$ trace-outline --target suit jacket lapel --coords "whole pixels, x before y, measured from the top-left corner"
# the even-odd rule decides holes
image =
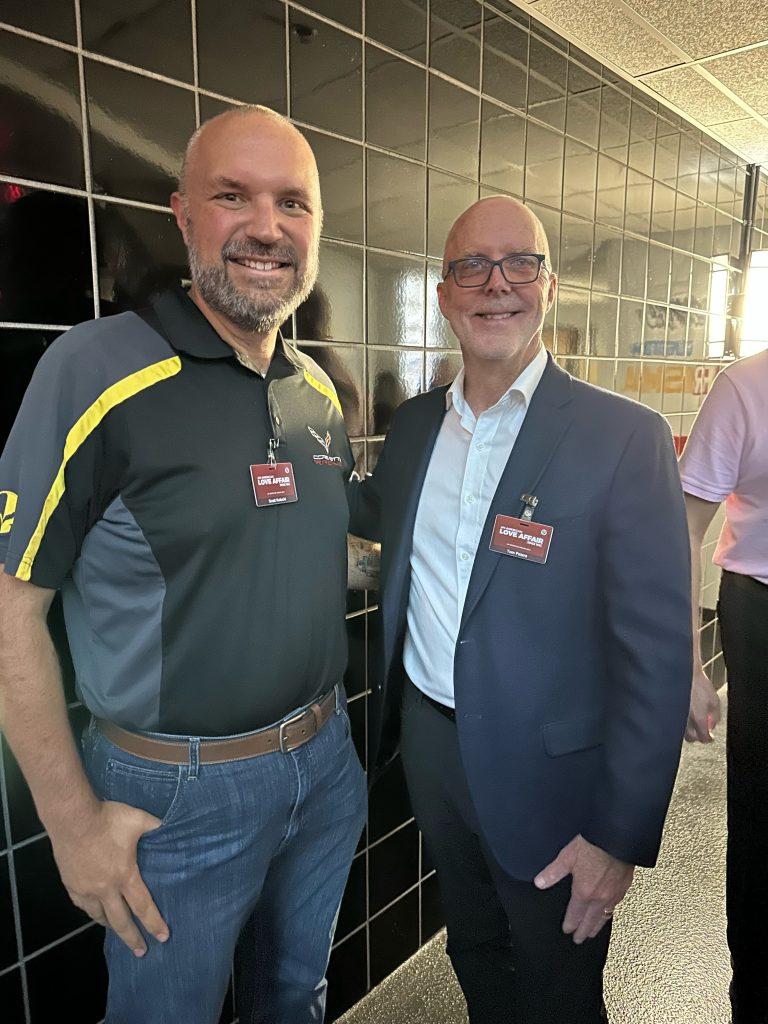
[[[568,427],[572,417],[567,407],[571,400],[571,377],[555,365],[550,355],[547,366],[533,396],[520,432],[508,460],[491,503],[479,543],[469,584],[461,621],[462,627],[471,614],[489,583],[500,559],[508,556],[491,551],[489,547],[496,514],[519,516],[522,509],[521,494],[534,493],[537,485]]]
[[[445,385],[427,393],[420,399],[420,417],[411,424],[406,448],[401,441],[397,454],[397,472],[403,475],[397,490],[405,495],[403,507],[398,517],[397,530],[394,540],[395,544],[384,599],[389,613],[384,616],[385,631],[390,635],[385,636],[385,650],[390,653],[407,611],[410,558],[412,549],[415,520],[422,489],[434,446],[446,411],[446,393],[448,389]]]

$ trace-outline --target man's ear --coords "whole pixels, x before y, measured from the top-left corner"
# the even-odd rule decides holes
[[[183,196],[178,191],[173,193],[170,198],[170,204],[176,220],[177,225],[181,233],[186,245],[187,242],[187,218]]]
[[[445,281],[438,281],[436,288],[439,307],[442,315],[447,319],[447,317],[444,309],[445,295],[444,297]]]
[[[557,286],[557,276],[554,274],[550,274],[549,278],[547,300],[547,312],[552,307],[555,298]]]

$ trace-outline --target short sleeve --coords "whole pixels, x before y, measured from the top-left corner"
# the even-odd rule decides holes
[[[708,501],[720,503],[728,497],[738,486],[741,461],[747,430],[746,411],[736,388],[726,372],[722,372],[716,379],[696,418],[679,463],[683,489],[688,493]]]
[[[100,438],[94,432],[94,411],[88,402],[84,403],[82,389],[77,382],[84,374],[65,336],[52,345],[39,362],[23,400],[0,461],[0,561],[5,562],[5,572],[42,587],[57,589],[73,566],[88,528],[99,467]]]

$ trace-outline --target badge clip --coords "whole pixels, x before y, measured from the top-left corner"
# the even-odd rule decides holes
[[[277,439],[271,437],[268,441],[268,462],[270,467],[274,470],[276,467],[276,460],[275,451],[279,443]]]
[[[527,521],[532,521],[534,512],[540,500],[535,495],[527,494],[522,494],[520,500],[524,503],[524,507],[521,518]]]

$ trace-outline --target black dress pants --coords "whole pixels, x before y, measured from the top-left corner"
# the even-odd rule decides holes
[[[733,971],[731,998],[734,1024],[768,1024],[768,791],[768,586],[750,577],[723,571],[718,606],[724,657],[728,674],[727,760],[728,764],[727,931]]]
[[[610,921],[595,938],[578,945],[562,932],[562,922],[570,896],[570,877],[546,892],[537,890],[532,882],[516,880],[504,872],[483,842],[459,753],[456,724],[429,703],[413,685],[407,682],[403,702],[402,755],[413,810],[436,868],[447,929],[447,950],[467,1002],[470,1024],[605,1024],[602,994],[602,975],[610,937]]]

